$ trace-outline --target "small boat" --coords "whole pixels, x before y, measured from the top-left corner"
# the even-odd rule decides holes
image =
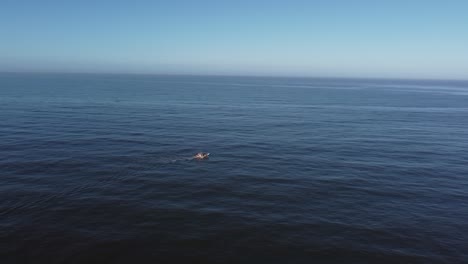
[[[199,152],[198,154],[197,152],[197,154],[193,156],[193,158],[199,160],[208,159],[210,154],[210,153]]]

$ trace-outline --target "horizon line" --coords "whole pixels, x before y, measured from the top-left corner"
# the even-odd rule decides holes
[[[51,74],[92,75],[126,75],[149,76],[174,76],[197,77],[228,77],[261,78],[286,78],[309,79],[340,79],[363,80],[379,80],[424,81],[443,81],[464,82],[468,82],[468,79],[448,78],[438,78],[416,77],[385,77],[341,76],[327,76],[283,75],[241,74],[220,74],[212,73],[214,74],[194,73],[149,73],[127,72],[97,72],[75,71],[8,71],[0,70],[0,74]]]

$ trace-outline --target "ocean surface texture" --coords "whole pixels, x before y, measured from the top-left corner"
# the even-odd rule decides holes
[[[0,263],[379,263],[468,263],[468,82],[335,79],[65,74],[5,74],[0,74]],[[210,160],[192,161],[191,156],[200,151],[211,152]]]

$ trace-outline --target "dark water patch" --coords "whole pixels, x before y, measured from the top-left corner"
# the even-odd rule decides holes
[[[422,81],[356,80],[221,77],[94,75],[1,75],[0,83],[0,263],[167,263],[182,262],[223,263],[467,263],[468,233],[468,169],[468,118],[466,97],[452,95],[468,88],[463,82]],[[200,151],[211,152],[210,160],[194,161],[191,156]],[[441,93],[433,89],[447,89]]]

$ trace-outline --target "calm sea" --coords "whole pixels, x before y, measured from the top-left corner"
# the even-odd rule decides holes
[[[66,74],[5,74],[0,74],[0,263],[386,263],[468,263],[468,82],[336,79]],[[198,151],[211,152],[210,160],[196,161],[189,158]]]

